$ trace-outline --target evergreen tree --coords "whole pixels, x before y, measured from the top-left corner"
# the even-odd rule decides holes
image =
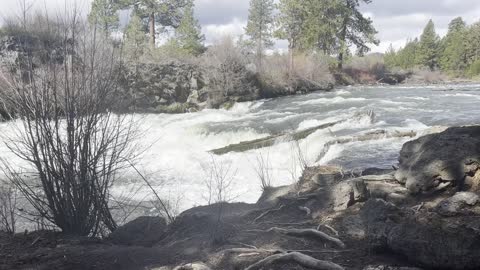
[[[302,48],[307,49],[318,50],[327,55],[333,54],[337,52],[339,47],[337,36],[338,29],[340,29],[338,12],[341,6],[341,1],[335,0],[305,0],[304,5],[307,9],[302,38],[300,42]]]
[[[480,60],[480,22],[477,22],[469,27],[466,34],[466,56],[468,64],[472,64],[474,62],[478,60]]]
[[[113,0],[93,0],[91,10],[88,18],[90,23],[99,26],[104,32],[107,37],[111,34],[111,32],[118,29],[119,23],[119,18],[117,13],[119,8],[118,4]]]
[[[390,68],[398,65],[397,62],[397,54],[391,43],[389,47],[389,48],[385,54],[384,57],[384,61],[386,66]]]
[[[275,8],[273,0],[251,0],[250,5],[248,21],[247,25],[245,29],[245,33],[249,38],[250,43],[252,44],[255,49],[255,54],[257,62],[257,66],[258,70],[262,71],[262,62],[263,56],[265,49],[271,48],[274,44],[273,39],[274,11]]]
[[[439,37],[435,31],[435,26],[432,20],[429,21],[424,30],[420,38],[419,50],[417,56],[417,64],[430,68],[430,70],[434,70],[438,65]]]
[[[278,3],[279,14],[277,18],[277,21],[279,28],[276,32],[276,37],[282,39],[286,39],[288,42],[289,58],[289,69],[291,73],[294,68],[294,56],[295,52],[298,48],[300,39],[302,38],[302,32],[306,18],[305,7],[302,0],[280,0],[279,5]]]
[[[182,18],[178,28],[176,30],[175,35],[175,39],[178,44],[179,48],[186,53],[197,56],[205,51],[205,48],[203,44],[205,38],[201,31],[201,27],[198,21],[194,15],[194,4],[192,0],[184,9],[183,18]]]
[[[125,43],[124,47],[126,59],[133,62],[137,62],[141,57],[144,53],[147,39],[144,27],[145,28],[140,17],[134,12],[133,12],[129,23],[125,32]]]
[[[378,45],[379,43],[375,36],[377,32],[373,25],[373,21],[371,19],[364,17],[359,8],[361,2],[367,4],[371,3],[371,0],[340,0],[340,5],[338,5],[339,10],[338,12],[340,19],[340,28],[337,30],[339,43],[338,60],[338,67],[340,70],[343,66],[345,54],[347,53],[349,46],[354,45],[357,49],[357,55],[363,55],[370,50],[368,43]]]
[[[181,22],[182,16],[182,9],[191,3],[192,0],[120,0],[123,8],[131,8],[143,20],[148,20],[149,43],[151,48],[155,48],[157,31],[156,26],[157,23],[164,27],[172,27],[177,28]]]
[[[464,37],[466,33],[466,24],[462,18],[458,17],[451,21],[449,25],[449,30],[442,42],[441,54],[440,59],[440,65],[443,71],[452,72],[457,75],[462,74],[467,67],[466,50]]]

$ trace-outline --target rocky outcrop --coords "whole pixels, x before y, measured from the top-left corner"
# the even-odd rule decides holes
[[[128,111],[157,113],[180,113],[193,110],[197,110],[206,105],[207,97],[204,78],[199,68],[195,65],[173,61],[168,63],[158,64],[139,64],[135,66],[129,66],[122,71],[120,86],[124,95],[122,98],[124,102],[122,106],[124,110]]]
[[[367,201],[361,213],[363,221],[367,230],[367,237],[373,246],[390,249],[397,253],[405,256],[412,261],[429,268],[440,269],[478,269],[480,265],[480,252],[479,248],[480,232],[480,221],[473,215],[465,215],[454,218],[445,218],[427,207],[420,209],[401,208],[380,199]]]
[[[428,191],[434,189],[440,189],[447,186],[455,186],[461,190],[478,190],[480,183],[480,126],[472,126],[468,127],[458,127],[450,128],[441,133],[428,135],[407,143],[403,147],[401,151],[399,160],[400,166],[395,175],[400,182],[405,184],[406,188],[412,193],[417,193],[423,191]]]

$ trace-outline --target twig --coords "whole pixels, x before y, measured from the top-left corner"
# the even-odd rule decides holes
[[[129,161],[128,161],[131,166],[138,174],[152,191],[153,193],[156,197],[158,201],[161,205],[169,221],[172,222],[174,221],[174,218],[171,216],[168,208],[164,202],[160,197],[156,191],[150,183],[136,167]]]

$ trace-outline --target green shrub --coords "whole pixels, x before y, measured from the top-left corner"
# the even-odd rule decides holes
[[[476,77],[480,75],[480,60],[476,60],[476,61],[472,63],[468,69],[468,76],[472,77]]]

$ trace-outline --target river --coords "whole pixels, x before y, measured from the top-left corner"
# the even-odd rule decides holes
[[[259,159],[263,161],[273,185],[290,184],[297,180],[301,173],[299,158],[299,151],[308,165],[336,165],[351,170],[371,167],[388,168],[397,163],[398,154],[402,146],[408,139],[398,138],[335,145],[321,155],[325,143],[339,136],[353,136],[377,130],[422,132],[433,126],[446,126],[480,124],[480,85],[465,84],[436,86],[348,87],[329,92],[321,92],[236,104],[231,110],[205,110],[200,112],[175,115],[140,115],[145,136],[140,140],[148,149],[143,155],[138,166],[161,195],[178,203],[179,210],[207,203],[210,197],[206,183],[214,170],[232,183],[226,188],[225,198],[234,201],[255,202],[261,194],[261,186],[256,171]],[[239,153],[230,153],[220,156],[211,155],[210,150],[241,142],[281,133],[293,132],[340,120],[348,120],[326,129],[319,130],[297,143],[280,141],[271,147]],[[124,196],[140,200],[150,199],[153,195],[133,171],[124,173],[112,190],[114,196]],[[4,157],[10,158],[8,151],[1,145],[0,150]],[[0,132],[4,132],[9,126],[5,123],[0,125]],[[368,110],[375,113],[374,122],[367,114]]]

